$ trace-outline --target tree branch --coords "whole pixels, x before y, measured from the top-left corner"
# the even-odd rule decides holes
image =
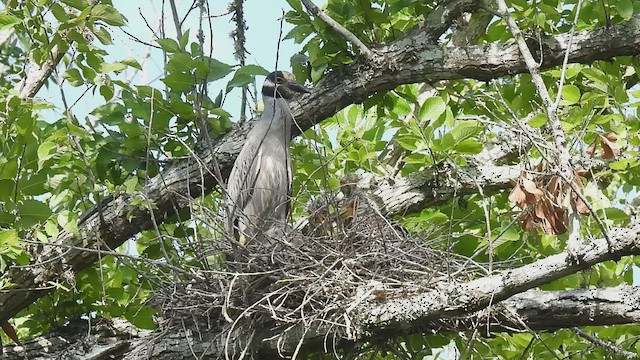
[[[373,66],[358,62],[341,72],[327,75],[314,89],[313,93],[302,97],[292,103],[292,110],[300,130],[306,130],[313,124],[331,116],[349,104],[360,102],[376,92],[392,89],[402,84],[466,78],[485,80],[528,71],[515,44],[495,44],[462,48],[447,48],[436,46],[425,40],[423,31],[417,31],[380,49],[384,62]],[[160,222],[188,205],[192,197],[210,193],[217,184],[214,175],[206,170],[218,165],[224,179],[228,176],[234,160],[241,148],[250,123],[234,129],[216,142],[211,150],[203,149],[198,157],[177,162],[146,183],[144,193],[154,207],[153,219]],[[0,320],[8,319],[52,289],[45,284],[59,277],[60,267],[67,267],[77,272],[97,261],[97,254],[72,249],[64,251],[48,247],[33,259],[34,264],[47,264],[28,269],[10,269],[5,276],[6,281],[15,284],[14,289],[0,291],[0,302],[3,308]],[[112,250],[140,231],[152,228],[153,222],[147,208],[133,205],[129,194],[108,198],[101,206],[105,222],[101,225],[96,209],[89,210],[83,223],[79,225],[79,235],[63,233],[54,241],[70,245],[96,249],[103,243]],[[640,54],[640,15],[636,15],[629,22],[607,28],[579,32],[574,35],[574,46],[569,52],[569,62],[589,62],[621,55]],[[569,35],[560,35],[546,39],[542,48],[544,61],[541,68],[548,68],[562,63]]]
[[[311,0],[301,0],[305,7],[314,17],[318,18],[339,34],[358,49],[360,53],[366,60],[373,60],[374,53],[356,36],[337,22],[314,4]]]
[[[617,355],[623,356],[624,358],[631,359],[638,359],[639,357],[637,354],[620,348],[619,347],[606,342],[600,339],[595,336],[589,334],[579,328],[575,328],[574,331],[577,335],[586,339],[596,345],[604,348],[608,351]]]
[[[493,307],[490,317],[484,310],[461,318],[445,318],[435,320],[427,326],[420,329],[414,329],[418,333],[428,333],[428,329],[448,329],[450,320],[455,320],[461,329],[480,329],[480,336],[492,336],[488,333],[503,332],[511,333],[530,330],[551,331],[558,329],[597,325],[614,325],[640,322],[640,286],[621,285],[613,288],[578,290],[552,291],[530,290],[512,297]],[[90,322],[78,319],[70,322],[64,326],[43,336],[26,341],[21,346],[7,345],[5,349],[7,360],[44,357],[55,358],[63,354],[68,356],[72,354],[79,358],[88,353],[95,354],[106,353],[132,359],[151,356],[155,359],[189,358],[193,356],[187,342],[195,335],[190,331],[186,335],[182,326],[175,326],[174,331],[167,331],[160,337],[152,331],[141,330],[122,320],[94,319]],[[198,335],[201,340],[191,345],[197,355],[214,355],[223,356],[223,348],[214,338],[217,334],[203,326]],[[306,338],[302,351],[323,351],[325,341],[332,338],[325,333]],[[278,356],[276,344],[266,342],[260,352],[265,356]],[[291,339],[285,348],[291,353],[300,339]],[[406,334],[413,329],[402,329],[399,333]],[[155,346],[148,345],[155,338]]]
[[[444,317],[462,316],[466,313],[482,310],[490,304],[495,304],[514,295],[563,277],[607,260],[616,260],[623,256],[640,254],[640,221],[629,228],[612,230],[611,235],[612,243],[611,248],[605,239],[598,239],[580,249],[585,254],[581,262],[575,263],[569,253],[565,252],[545,258],[521,267],[503,271],[498,274],[456,285],[445,284],[442,289],[431,290],[409,298],[395,299],[379,304],[364,304],[355,312],[354,321],[363,333],[374,331],[397,331],[400,324],[404,329],[409,324],[415,326]]]
[[[509,13],[505,0],[496,0],[501,17],[503,18],[515,39],[535,86],[544,106],[547,115],[549,119],[548,126],[556,145],[557,171],[564,181],[569,184],[573,182],[574,174],[570,161],[570,155],[564,131],[558,116],[557,111],[558,102],[553,102],[546,86],[540,72],[540,66],[533,56],[518,26]],[[567,248],[575,250],[581,241],[580,221],[579,220],[580,215],[573,204],[569,204],[567,207],[569,238],[567,242]],[[566,60],[570,52],[573,38],[573,30],[570,35],[565,55]],[[579,1],[576,7],[576,21],[579,10],[581,2]],[[561,85],[558,90],[560,96]],[[604,236],[608,237],[605,231]]]

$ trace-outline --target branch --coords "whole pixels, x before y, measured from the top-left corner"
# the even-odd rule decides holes
[[[55,45],[50,53],[52,57],[43,62],[41,66],[32,61],[29,66],[29,69],[25,78],[22,79],[14,88],[19,92],[21,99],[26,99],[34,97],[51,75],[55,68],[63,58],[68,48],[68,47],[61,49],[59,45]]]
[[[314,4],[311,0],[301,0],[307,10],[326,24],[349,42],[359,49],[360,55],[361,53],[366,60],[373,60],[374,53],[356,36],[337,22]]]
[[[577,335],[586,339],[596,345],[604,348],[608,351],[617,355],[623,356],[624,358],[631,359],[637,359],[640,357],[635,353],[624,350],[619,347],[604,341],[595,336],[589,334],[579,328],[575,328],[574,331]]]
[[[587,326],[624,324],[640,322],[640,286],[621,285],[613,288],[581,290],[551,291],[530,290],[507,299],[492,309],[491,316],[484,312],[478,312],[462,318],[455,318],[461,329],[489,329],[491,333],[526,331],[522,325],[531,330],[542,330],[553,331],[557,329]],[[107,353],[112,356],[135,359],[150,356],[156,359],[189,358],[193,356],[185,338],[193,342],[191,346],[195,354],[223,356],[223,347],[212,338],[219,334],[202,326],[195,342],[191,330],[186,335],[182,326],[174,326],[173,331],[168,331],[159,339],[157,333],[137,329],[132,325],[120,319],[93,319],[91,323],[86,320],[74,320],[55,331],[27,341],[21,346],[5,346],[7,360],[31,358],[48,354],[48,358],[54,358],[63,353],[73,353],[78,357],[89,353],[94,354]],[[333,338],[326,332],[307,337],[302,348],[305,352],[324,351],[324,342]],[[415,332],[427,334],[429,329],[447,328],[447,319],[440,319]],[[267,341],[261,350],[261,355],[278,357],[277,348]],[[300,339],[292,339],[286,347],[291,354]],[[485,331],[480,331],[481,336],[494,336]],[[408,334],[412,329],[402,329],[402,334]],[[155,346],[148,345],[155,338]],[[74,346],[69,344],[83,344],[83,346]]]
[[[574,173],[570,163],[570,155],[564,131],[558,116],[557,111],[558,102],[553,102],[546,86],[540,72],[540,66],[533,56],[518,26],[509,13],[505,0],[496,0],[501,15],[514,37],[543,104],[547,115],[549,119],[548,126],[556,145],[558,166],[558,173],[564,180],[568,184],[572,183],[574,178]],[[573,251],[576,256],[575,249],[581,241],[580,223],[579,219],[580,215],[573,204],[568,204],[567,209],[568,217],[569,239],[566,246]],[[573,36],[573,28],[572,30],[565,54],[565,59],[568,59],[568,55],[572,44]],[[576,22],[578,15],[581,2],[579,1],[576,7]],[[559,96],[561,91],[561,84],[558,90]],[[606,231],[603,236],[607,236]]]
[[[527,71],[516,44],[495,44],[462,48],[436,46],[425,40],[423,31],[417,31],[378,50],[386,60],[374,66],[357,62],[341,71],[325,76],[309,95],[305,95],[290,104],[300,130],[304,131],[314,124],[328,118],[349,104],[361,102],[376,92],[392,89],[402,84],[466,78],[485,80]],[[219,166],[222,177],[226,179],[251,125],[247,123],[230,132],[213,144],[213,148],[200,151],[200,156],[177,162],[146,183],[144,193],[154,207],[153,217],[146,208],[133,205],[129,194],[111,197],[101,205],[105,222],[101,225],[96,206],[82,216],[87,219],[79,225],[79,236],[62,232],[55,242],[75,246],[96,249],[102,244],[114,249],[139,232],[153,227],[153,218],[159,223],[187,206],[192,198],[212,192],[217,183],[213,174],[207,170]],[[14,289],[0,291],[0,303],[3,307],[0,320],[8,319],[37,299],[52,290],[46,283],[59,277],[61,263],[77,272],[89,266],[99,258],[96,254],[73,249],[66,251],[47,247],[32,260],[40,265],[29,270],[12,268],[3,277],[9,282],[15,284]],[[575,46],[569,51],[569,62],[589,62],[621,55],[640,54],[640,15],[636,15],[629,22],[607,28],[579,32],[574,35]],[[561,64],[570,35],[558,35],[545,40],[543,48],[543,69]]]

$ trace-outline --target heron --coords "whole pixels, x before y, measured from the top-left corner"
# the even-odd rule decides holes
[[[226,224],[228,234],[233,234],[234,238],[244,247],[253,239],[262,235],[277,226],[282,226],[286,221],[289,211],[292,179],[290,151],[289,147],[293,119],[288,101],[297,93],[310,93],[309,89],[296,82],[294,74],[284,71],[274,71],[267,76],[262,88],[264,110],[249,133],[231,171],[227,186],[227,195],[228,217]]]

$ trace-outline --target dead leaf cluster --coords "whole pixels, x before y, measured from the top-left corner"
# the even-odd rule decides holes
[[[540,228],[545,234],[562,234],[567,231],[568,221],[568,214],[567,209],[572,205],[580,214],[589,214],[589,209],[579,196],[574,192],[571,186],[558,175],[544,174],[544,166],[542,162],[536,167],[534,172],[523,172],[509,195],[509,200],[517,206],[524,210],[520,217],[522,228],[526,231],[535,232]],[[584,185],[580,176],[584,174],[584,170],[579,170],[574,172],[572,183],[577,190],[583,189]]]
[[[620,155],[621,150],[618,144],[616,143],[617,139],[617,135],[614,133],[608,133],[604,134],[599,134],[596,138],[587,148],[585,152],[588,158],[593,158],[596,152],[597,145],[600,145],[602,159],[606,160],[614,158]]]

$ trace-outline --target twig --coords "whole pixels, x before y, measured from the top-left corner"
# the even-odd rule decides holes
[[[561,71],[560,82],[558,88],[556,99],[553,105],[556,110],[561,100],[562,90],[564,84],[569,55],[569,51],[573,43],[575,32],[576,23],[578,22],[579,18],[580,11],[582,4],[582,0],[578,0],[575,13],[574,19],[570,33],[569,41],[567,47],[564,57]]]
[[[595,345],[605,348],[609,352],[622,356],[628,359],[636,359],[640,358],[637,354],[623,349],[608,342],[602,340],[594,336],[587,333],[579,328],[576,327],[572,329],[577,335],[587,340]]]
[[[317,18],[321,20],[330,27],[341,35],[348,41],[358,48],[362,56],[369,60],[373,59],[374,54],[365,44],[352,33],[337,22],[329,16],[323,11],[319,8],[310,0],[301,0],[307,10]]]
[[[234,52],[235,58],[239,61],[241,66],[244,67],[246,58],[246,47],[245,49],[246,37],[245,32],[246,24],[244,16],[244,0],[234,0],[233,6],[234,14],[233,19],[236,23],[236,29],[231,33],[234,40]],[[240,116],[239,123],[243,123],[246,119],[247,93],[247,86],[243,86],[241,89],[241,97]]]
[[[178,15],[177,10],[177,8],[174,0],[169,0],[170,5],[171,7],[172,15],[175,27],[176,27],[176,34],[178,39],[182,38],[182,33],[181,22]]]
[[[574,176],[570,161],[570,155],[568,150],[566,138],[557,113],[557,105],[553,102],[540,73],[540,65],[534,58],[528,47],[521,31],[515,21],[510,15],[505,0],[495,0],[498,6],[500,17],[506,21],[507,25],[514,37],[524,61],[532,77],[532,80],[543,103],[549,120],[548,126],[553,137],[558,153],[558,172],[561,177],[570,183]],[[579,214],[573,205],[569,205],[567,209],[568,219],[569,238],[567,241],[567,249],[576,257],[575,250],[580,247],[581,239],[579,219]],[[570,49],[571,48],[567,48],[567,53]]]

